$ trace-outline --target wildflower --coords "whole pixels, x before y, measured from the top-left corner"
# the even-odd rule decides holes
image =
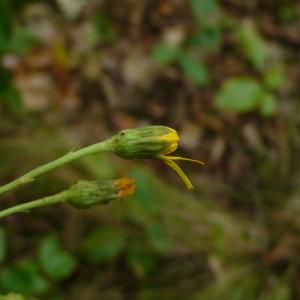
[[[134,192],[135,188],[135,184],[134,179],[125,177],[121,178],[116,180],[115,179],[113,183],[117,190],[118,197],[122,199],[131,196]]]
[[[157,159],[161,160],[174,170],[181,178],[189,190],[193,188],[193,187],[189,179],[182,170],[175,162],[177,160],[181,160],[193,162],[203,165],[204,163],[198,160],[191,159],[177,156],[170,156],[170,154],[177,150],[180,138],[176,130],[169,127],[156,125],[157,126],[150,126],[134,129],[128,129],[120,131],[114,138],[113,147],[113,152],[119,156],[126,159],[134,159],[138,158],[145,159]]]
[[[115,180],[110,180],[98,182],[94,181],[80,181],[73,185],[70,189],[70,200],[67,201],[73,206],[77,208],[88,208],[94,205],[99,204],[105,204],[113,200],[122,199],[128,197],[132,195],[135,189],[134,179],[125,177]]]

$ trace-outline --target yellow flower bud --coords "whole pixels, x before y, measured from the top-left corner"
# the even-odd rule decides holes
[[[134,129],[128,129],[120,131],[114,138],[113,143],[113,152],[119,156],[126,159],[159,159],[163,161],[174,170],[178,173],[188,188],[192,189],[193,187],[190,181],[181,169],[175,162],[175,160],[184,160],[198,163],[203,165],[204,163],[200,161],[186,158],[169,156],[172,153],[177,150],[180,138],[176,130],[165,126],[155,125],[157,126],[150,126]]]
[[[121,178],[121,179],[96,182],[97,181],[80,181],[73,185],[70,189],[71,194],[69,202],[72,206],[78,208],[88,208],[94,205],[99,204],[105,204],[113,200],[122,199],[128,197],[132,195],[135,189],[134,179],[130,178]]]
[[[155,158],[161,154],[167,154],[172,152],[177,149],[179,138],[178,134],[174,129],[164,126],[149,126],[141,128],[133,129],[128,129],[120,131],[115,137],[113,146],[114,150],[113,149],[114,153],[121,157],[126,159],[147,158]]]

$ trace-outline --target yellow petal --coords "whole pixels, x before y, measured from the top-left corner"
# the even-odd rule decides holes
[[[178,147],[178,143],[174,143],[176,142],[172,143],[163,150],[161,151],[161,155],[167,155],[173,153]]]
[[[205,165],[205,163],[199,160],[192,159],[180,157],[173,156],[169,156],[169,159],[174,160],[180,160],[193,162],[198,163],[202,165]]]
[[[193,188],[193,186],[189,179],[188,178],[179,166],[171,159],[170,159],[171,157],[162,156],[163,161],[175,171],[181,178],[189,190]]]
[[[159,139],[166,141],[173,142],[179,142],[180,137],[179,136],[176,130],[172,128],[168,127],[164,127],[166,128],[170,131],[169,132],[159,137]]]

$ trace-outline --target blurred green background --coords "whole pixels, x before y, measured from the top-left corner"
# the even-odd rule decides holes
[[[181,137],[179,154],[206,161],[205,169],[186,163],[182,166],[196,187],[192,192],[188,191],[175,173],[162,163],[153,161],[124,161],[111,155],[85,158],[43,176],[30,185],[2,196],[1,209],[60,191],[80,179],[90,180],[131,176],[136,179],[137,189],[135,195],[131,198],[94,209],[79,211],[65,205],[44,208],[0,220],[0,293],[17,292],[29,297],[48,300],[174,300],[178,299],[197,300],[281,300],[300,299],[300,221],[299,166],[300,132],[300,4],[295,0],[71,0],[34,1],[30,0],[0,0],[0,182],[4,184],[31,169],[71,150],[103,140],[121,129],[156,124],[167,125],[178,130]]]

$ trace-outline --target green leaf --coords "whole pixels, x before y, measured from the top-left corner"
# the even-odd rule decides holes
[[[279,15],[280,21],[285,22],[296,22],[299,20],[300,14],[299,10],[297,6],[298,4],[297,2],[291,3],[286,2],[282,2],[280,6],[279,7]]]
[[[33,33],[28,30],[23,28],[17,27],[15,30],[13,35],[10,41],[7,46],[9,52],[10,51],[18,54],[22,54],[30,50],[36,40],[36,38],[33,34]]]
[[[164,44],[159,44],[155,46],[152,53],[152,57],[158,62],[161,64],[166,65],[170,64],[174,62],[178,59],[179,56],[181,51],[178,47],[166,45]]]
[[[188,38],[187,43],[190,46],[197,46],[202,48],[200,49],[215,49],[219,46],[221,39],[221,33],[220,29],[216,26],[207,25],[203,25],[199,31],[194,33]]]
[[[216,0],[190,0],[190,4],[192,12],[197,20],[201,22],[205,20],[207,17],[208,16],[213,13],[216,13],[219,9],[218,1]]]
[[[124,248],[125,246],[125,242],[127,237],[126,233],[122,230],[104,226],[94,231],[89,235],[87,237],[83,242],[81,248],[81,253],[84,258],[92,264],[96,264],[101,263],[106,261],[110,261],[117,257]]]
[[[95,29],[97,34],[101,41],[110,41],[113,39],[114,35],[114,28],[113,23],[104,15],[99,13],[97,14],[96,14],[92,21],[93,21],[93,25]]]
[[[204,86],[208,84],[209,80],[209,75],[206,66],[196,59],[190,55],[185,53],[180,56],[180,62],[179,60],[182,69],[186,76],[193,80],[196,84],[200,86]]]
[[[11,74],[5,69],[0,66],[0,103],[5,103],[5,104],[9,109],[15,113],[19,113],[23,111],[23,104],[19,90],[12,84],[11,78]]]
[[[160,224],[156,223],[152,223],[148,228],[147,233],[149,242],[154,250],[158,253],[163,254],[167,254],[169,251],[171,246],[171,242],[164,229]]]
[[[61,280],[65,279],[71,275],[76,267],[76,260],[73,256],[66,252],[60,249],[58,240],[56,236],[50,235],[43,240],[40,246],[38,254],[39,261],[44,271],[51,277],[56,280]]]
[[[263,117],[270,117],[274,116],[277,113],[278,109],[278,99],[271,93],[267,91],[263,92],[261,97],[260,112]]]
[[[140,240],[139,242],[135,241],[130,246],[128,250],[127,257],[127,263],[137,276],[142,277],[144,276],[151,271],[154,267],[156,263],[156,261],[155,257],[151,251],[150,251],[146,245],[144,245]]]
[[[13,20],[12,11],[9,2],[11,1],[4,0],[0,0],[0,53],[6,51],[7,47],[7,44],[11,38],[13,33]]]
[[[282,64],[275,64],[265,71],[264,76],[264,82],[267,87],[273,90],[278,90],[283,83],[284,77],[284,72]]]
[[[11,74],[5,69],[0,65],[0,102],[2,102],[4,98],[4,96],[3,96],[7,91],[11,85]]]
[[[24,108],[20,92],[19,91],[15,86],[11,85],[10,85],[7,90],[5,95],[6,101],[10,109],[15,113],[20,113],[22,112]]]
[[[241,23],[237,30],[237,39],[247,57],[256,68],[260,70],[265,66],[267,61],[268,55],[268,51],[267,44],[257,30],[254,24],[250,21],[246,21]]]
[[[248,77],[243,77],[241,78],[233,78],[226,81],[218,92],[216,96],[215,100],[217,107],[225,111],[234,112],[249,112],[254,110],[259,106],[262,92],[262,89],[260,85],[255,79]]]
[[[16,292],[28,295],[37,295],[42,293],[48,290],[49,286],[48,282],[38,273],[38,269],[34,262],[30,261],[25,261],[15,266],[4,267],[0,272],[0,284],[4,291],[9,292]]]
[[[6,236],[5,232],[3,228],[0,228],[0,263],[4,261],[6,254],[7,250],[6,247],[7,249],[6,240]]]

